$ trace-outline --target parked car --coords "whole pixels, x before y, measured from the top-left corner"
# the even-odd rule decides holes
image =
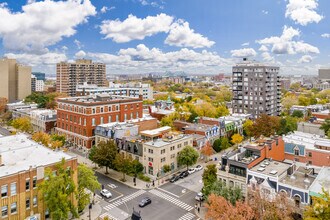
[[[203,166],[202,165],[198,165],[195,167],[195,171],[199,171],[203,169]]]
[[[202,192],[198,192],[196,196],[195,195],[195,200],[199,201],[203,201],[204,200],[204,196]]]
[[[184,171],[179,174],[180,178],[184,178],[188,176],[189,174],[189,172],[188,171]]]
[[[180,176],[178,175],[174,175],[170,180],[171,183],[173,183],[180,179]]]
[[[151,199],[149,197],[145,197],[145,199],[144,197],[140,203],[139,202],[139,207],[144,207],[149,204],[151,204]]]
[[[106,189],[102,189],[104,190],[101,190],[100,194],[104,197],[107,198],[111,198],[112,196],[111,192]]]
[[[197,170],[194,168],[189,168],[188,171],[189,174],[191,174],[195,172]]]

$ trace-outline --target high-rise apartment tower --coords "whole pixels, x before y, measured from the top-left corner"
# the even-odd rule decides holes
[[[278,75],[279,71],[279,67],[265,65],[245,60],[241,63],[237,64],[232,68],[233,72],[233,82],[232,86],[233,94],[233,100],[232,105],[233,113],[243,113],[252,114],[253,117],[257,118],[260,114],[275,115],[279,115],[281,111],[281,106],[280,102],[281,96],[281,87],[280,78]]]
[[[58,92],[65,93],[70,96],[76,96],[76,86],[81,85],[85,82],[88,84],[93,84],[99,86],[106,86],[106,65],[102,63],[94,63],[90,60],[80,59],[74,63],[62,62],[57,64],[56,73],[56,91]]]

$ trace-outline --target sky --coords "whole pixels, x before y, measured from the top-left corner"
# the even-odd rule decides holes
[[[107,74],[128,74],[173,71],[183,71],[187,73],[206,74],[231,73],[232,66],[241,61],[243,57],[267,64],[279,66],[281,74],[302,75],[316,75],[319,68],[330,67],[330,0],[324,0],[66,0],[59,1],[53,0],[0,0],[0,56],[15,58],[21,63],[33,66],[32,70],[52,74],[56,73],[56,63],[63,61],[72,61],[83,58],[107,64]]]

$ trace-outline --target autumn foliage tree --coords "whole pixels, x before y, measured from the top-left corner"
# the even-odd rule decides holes
[[[313,201],[313,204],[307,207],[305,212],[304,213],[304,219],[309,220],[326,220],[330,219],[330,195],[328,191],[323,189],[322,188],[323,193],[319,196],[321,197],[312,197]]]
[[[207,219],[214,220],[219,220],[217,219],[226,220],[251,220],[255,219],[255,215],[253,210],[248,204],[238,200],[234,206],[223,197],[212,194],[208,197],[208,202],[206,205],[207,210],[205,218]]]
[[[25,132],[32,132],[32,126],[29,118],[27,117],[22,117],[14,119],[13,119],[11,123],[11,126],[20,131]]]
[[[207,141],[204,146],[203,146],[201,150],[201,154],[202,154],[204,155],[206,160],[209,159],[207,158],[213,154],[213,149],[210,143],[208,142],[210,141]]]
[[[269,116],[265,114],[261,114],[259,118],[256,119],[254,124],[252,128],[252,135],[257,138],[261,136],[262,135],[268,137],[278,132],[280,128],[280,117],[276,116]]]
[[[243,140],[243,136],[241,136],[241,135],[237,133],[233,135],[231,141],[233,144],[236,144],[236,149],[238,147],[238,143],[239,145]]]

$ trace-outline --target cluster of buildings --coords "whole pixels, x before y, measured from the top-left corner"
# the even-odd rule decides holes
[[[31,91],[34,92],[43,92],[45,89],[45,82],[46,78],[45,77],[45,73],[36,72],[32,72],[31,79]]]

